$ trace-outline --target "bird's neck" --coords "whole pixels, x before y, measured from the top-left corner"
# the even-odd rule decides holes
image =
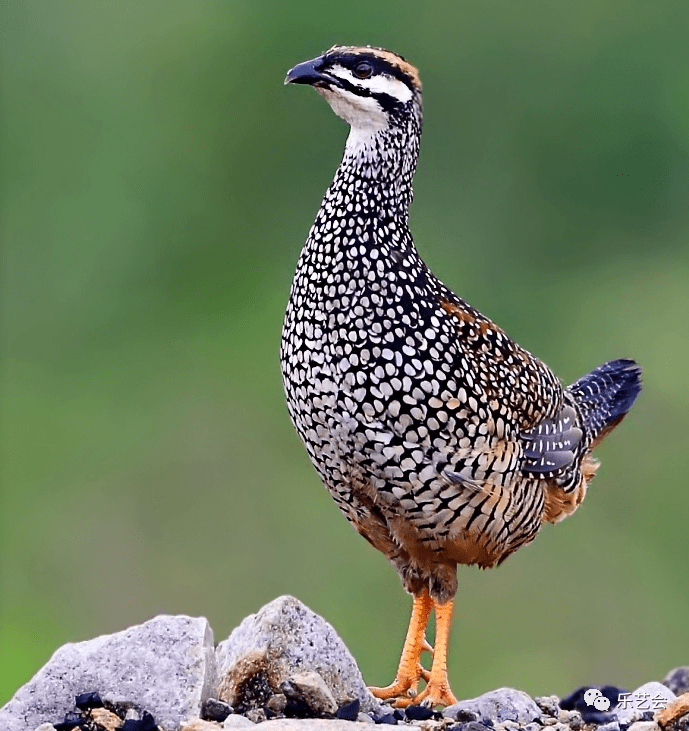
[[[407,128],[391,127],[380,130],[352,128],[348,137],[343,158],[332,185],[333,192],[353,198],[355,205],[359,205],[364,216],[374,221],[391,220],[406,225],[409,209],[413,196],[412,183],[419,153],[420,129],[415,120],[411,120]]]

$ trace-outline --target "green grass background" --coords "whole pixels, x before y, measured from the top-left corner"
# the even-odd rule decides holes
[[[530,0],[248,3],[237,0],[3,0],[1,93],[2,373],[0,564],[0,704],[33,675],[59,645],[119,630],[164,612],[207,616],[220,641],[248,614],[284,592],[298,597],[337,627],[372,685],[391,681],[411,605],[391,567],[345,523],[321,486],[287,418],[277,356],[281,322],[298,253],[341,155],[347,128],[313,91],[282,86],[285,70],[336,43],[382,45],[399,51],[420,67],[424,82],[426,122],[411,221],[419,250],[440,278],[546,361],[568,383],[610,357],[635,356],[645,367],[645,389],[628,419],[598,452],[604,463],[582,509],[492,572],[461,568],[449,667],[454,689],[463,698],[506,684],[537,694],[567,692],[579,684],[613,682],[630,688],[689,661],[689,492],[687,485],[689,414],[689,10],[685,0]]]

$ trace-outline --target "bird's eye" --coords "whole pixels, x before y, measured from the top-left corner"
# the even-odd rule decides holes
[[[361,62],[354,67],[353,72],[356,77],[360,79],[364,79],[368,78],[372,75],[373,69],[372,65],[367,62]]]

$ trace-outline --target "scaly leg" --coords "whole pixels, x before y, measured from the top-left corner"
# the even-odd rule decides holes
[[[418,682],[421,678],[430,682],[431,675],[421,665],[419,659],[423,651],[434,652],[425,637],[425,631],[433,604],[427,590],[423,589],[420,593],[414,596],[411,617],[396,677],[392,684],[383,688],[373,687],[369,688],[373,695],[382,700],[387,700],[405,695],[410,691],[415,693]]]
[[[443,604],[435,604],[436,624],[435,648],[431,670],[426,686],[422,692],[412,698],[399,699],[396,704],[399,708],[414,704],[423,703],[432,707],[439,705],[447,706],[456,703],[457,699],[451,691],[448,678],[446,661],[453,607],[454,602],[451,600]]]

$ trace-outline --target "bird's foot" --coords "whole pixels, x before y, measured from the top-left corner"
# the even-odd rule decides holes
[[[425,688],[421,692],[410,697],[398,697],[395,701],[394,706],[400,708],[405,708],[411,705],[418,705],[422,704],[433,708],[438,705],[447,706],[452,705],[458,701],[452,692],[446,673],[443,678],[435,676],[429,672],[429,677]]]
[[[370,692],[377,698],[381,700],[395,700],[397,706],[397,701],[405,701],[416,696],[418,684],[419,680],[430,681],[431,673],[419,663],[415,673],[405,674],[398,673],[392,684],[384,687],[369,687]]]

